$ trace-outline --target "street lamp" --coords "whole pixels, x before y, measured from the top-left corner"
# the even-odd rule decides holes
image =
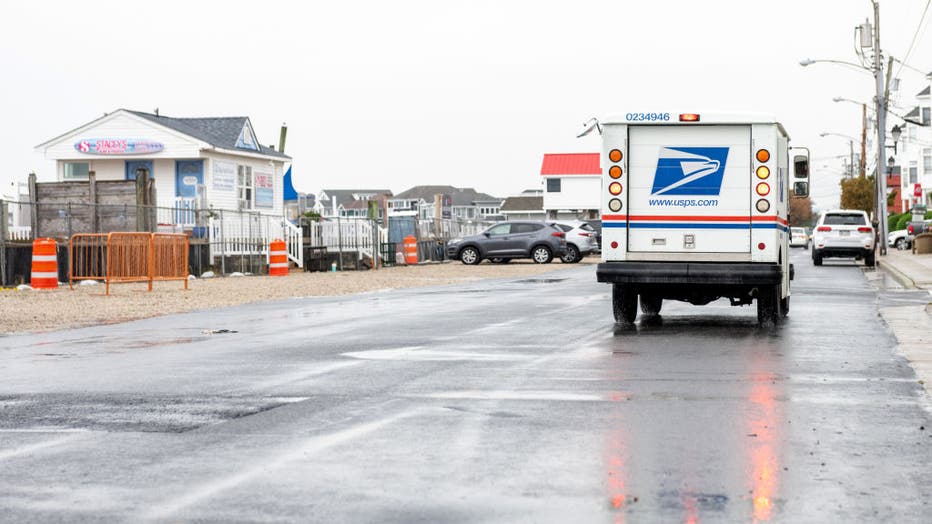
[[[872,47],[873,53],[873,58],[871,67],[844,61],[834,60],[818,60],[806,59],[801,61],[800,65],[804,67],[821,62],[833,63],[871,72],[875,80],[875,103],[877,119],[877,133],[878,137],[876,171],[876,199],[877,209],[875,215],[880,230],[879,238],[886,239],[887,234],[886,175],[885,141],[886,129],[887,94],[885,90],[883,66],[881,62],[880,34],[880,17],[879,2],[875,0],[870,0],[873,8],[874,21],[873,29],[868,22],[860,26],[861,36],[861,46],[865,48]],[[880,242],[880,255],[887,255],[886,242]],[[889,58],[891,70],[893,59]]]

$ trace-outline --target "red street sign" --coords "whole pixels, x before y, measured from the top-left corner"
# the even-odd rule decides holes
[[[920,183],[915,183],[914,186],[914,197],[920,198],[923,194],[922,192],[922,188]]]

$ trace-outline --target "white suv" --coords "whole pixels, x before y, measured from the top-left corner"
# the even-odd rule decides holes
[[[865,266],[871,267],[875,266],[875,231],[870,222],[866,213],[860,210],[833,210],[825,212],[819,219],[814,232],[812,258],[814,265],[821,266],[823,258],[838,257],[845,257],[865,260]]]

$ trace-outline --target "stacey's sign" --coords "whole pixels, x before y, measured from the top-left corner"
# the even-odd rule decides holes
[[[127,155],[150,154],[162,151],[164,147],[162,143],[154,141],[142,139],[102,138],[94,138],[90,139],[82,139],[74,144],[74,149],[82,153],[101,155]]]

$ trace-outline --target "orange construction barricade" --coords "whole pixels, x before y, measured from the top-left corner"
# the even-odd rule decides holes
[[[413,236],[410,235],[403,238],[403,249],[405,261],[405,264],[418,264],[417,239]]]
[[[269,276],[288,276],[288,269],[286,245],[285,241],[279,239],[275,239],[270,242],[269,261]]]
[[[33,243],[30,286],[36,289],[54,289],[58,287],[57,243],[54,239],[48,238],[37,238]]]

